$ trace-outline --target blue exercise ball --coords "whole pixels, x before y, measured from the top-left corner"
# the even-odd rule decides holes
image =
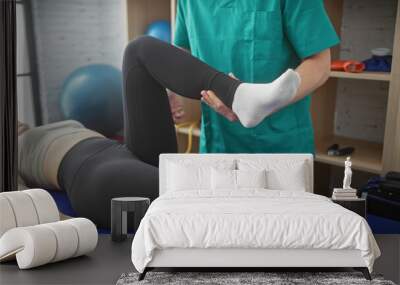
[[[71,73],[65,81],[63,85],[60,97],[60,101],[61,111],[66,119],[71,119],[79,121],[86,127],[96,131],[106,136],[113,136],[123,128],[123,113],[122,90],[122,75],[121,71],[109,65],[101,64],[95,64],[79,68]]]
[[[146,35],[151,36],[166,42],[170,43],[171,41],[171,27],[169,22],[165,20],[160,20],[152,23],[148,26],[146,33]]]

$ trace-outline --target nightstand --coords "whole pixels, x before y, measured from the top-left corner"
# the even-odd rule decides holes
[[[330,198],[333,202],[338,204],[345,208],[350,210],[358,214],[364,218],[366,218],[366,199],[362,198],[346,199],[334,199]]]

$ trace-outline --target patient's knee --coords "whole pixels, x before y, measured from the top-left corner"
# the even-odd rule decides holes
[[[140,36],[134,40],[129,43],[126,48],[124,54],[124,66],[128,65],[141,60],[146,56],[145,53],[150,50],[150,46],[151,46],[157,41],[155,38],[148,36]]]

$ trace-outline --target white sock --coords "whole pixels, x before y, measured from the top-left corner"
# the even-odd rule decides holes
[[[301,79],[298,73],[291,69],[289,69],[273,82],[266,84],[259,84],[243,83],[239,85],[235,92],[232,107],[232,109],[239,119],[243,126],[248,127],[253,127],[260,123],[263,119],[272,113],[288,104],[295,96],[300,84]]]

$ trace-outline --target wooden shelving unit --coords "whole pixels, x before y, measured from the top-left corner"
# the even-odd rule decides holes
[[[382,144],[374,143],[361,140],[354,139],[341,137],[337,136],[332,136],[322,140],[316,142],[316,151],[315,160],[319,162],[338,166],[343,167],[343,157],[339,157],[331,156],[327,155],[327,150],[332,144],[337,143],[342,146],[351,146],[355,147],[356,151],[351,155],[353,164],[352,167],[354,169],[373,173],[380,174],[382,170],[382,151],[383,147]]]
[[[398,4],[394,39],[392,73],[378,72],[350,73],[333,71],[328,81],[320,88],[316,92],[312,99],[312,106],[311,110],[312,114],[315,133],[316,155],[316,161],[330,165],[343,166],[344,157],[332,157],[327,155],[327,148],[333,144],[337,143],[342,146],[351,146],[356,149],[352,156],[353,165],[354,169],[377,174],[381,174],[390,170],[400,170],[400,108],[399,104],[400,92],[400,0]],[[337,87],[338,81],[343,79],[348,80],[368,80],[385,82],[389,83],[388,106],[386,115],[385,130],[385,135],[383,144],[376,143],[355,139],[339,137],[334,135],[334,127]],[[325,1],[325,5],[338,34],[340,34],[342,18],[343,0]],[[339,47],[332,48],[332,59],[339,59]]]
[[[385,81],[390,82],[391,78],[391,74],[390,73],[382,72],[371,72],[353,73],[336,71],[332,71],[330,76],[333,78],[355,79],[366,80]]]
[[[127,19],[126,23],[127,25],[128,39],[132,40],[137,37],[144,34],[147,27],[150,23],[156,20],[171,20],[171,5],[170,1],[164,0],[125,0],[125,4],[127,13]]]

